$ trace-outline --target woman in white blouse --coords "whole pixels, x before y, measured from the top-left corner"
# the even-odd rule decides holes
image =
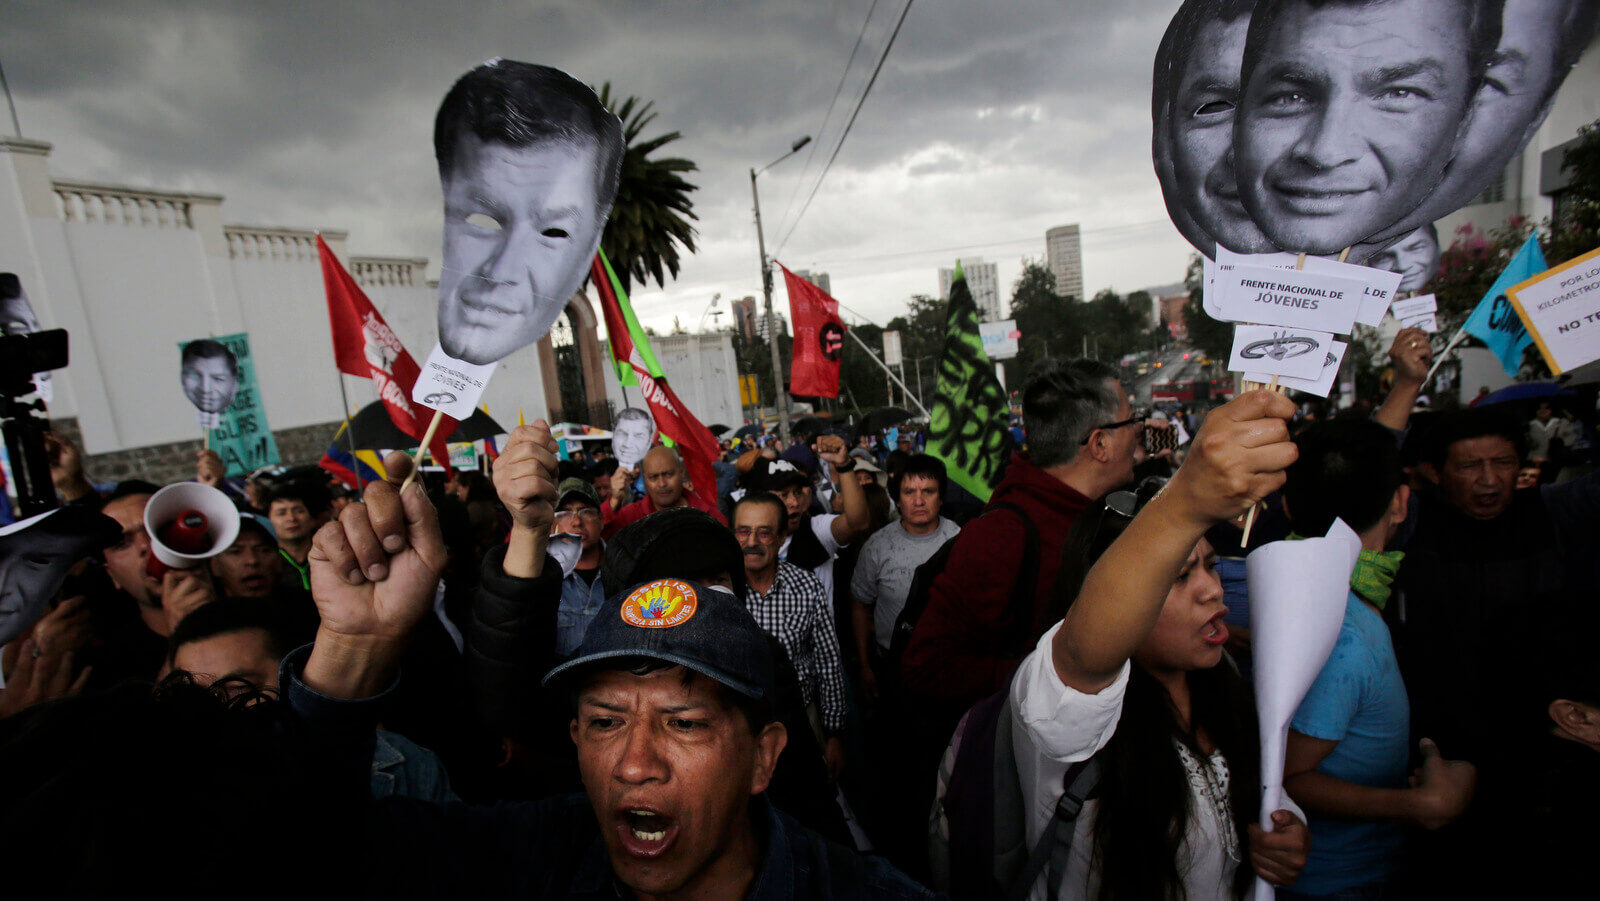
[[[1070,856],[1054,875],[1062,898],[1239,898],[1256,874],[1276,884],[1290,884],[1305,863],[1309,834],[1298,811],[1278,810],[1270,833],[1253,822],[1259,804],[1257,727],[1250,689],[1222,652],[1228,637],[1221,591],[1204,534],[1214,524],[1236,518],[1283,483],[1283,472],[1297,455],[1285,424],[1296,408],[1286,397],[1258,390],[1210,413],[1183,466],[1161,492],[1140,507],[1142,498],[1126,492],[1110,497],[1098,520],[1080,521],[1058,586],[1072,602],[1062,623],[1046,633],[1016,674],[1011,689],[1013,745],[1028,808],[1027,843],[1032,848],[1050,822],[1068,767],[1099,753],[1096,795],[1077,818]],[[1032,886],[1034,898],[1047,895],[1047,878]]]

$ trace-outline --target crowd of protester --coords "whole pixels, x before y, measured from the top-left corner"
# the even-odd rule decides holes
[[[1092,360],[1049,361],[1027,379],[1005,474],[986,503],[961,491],[912,425],[863,433],[807,418],[786,442],[758,431],[724,440],[714,486],[693,486],[677,449],[658,443],[630,470],[596,444],[565,457],[543,422],[516,428],[489,471],[429,472],[402,490],[410,458],[391,453],[385,480],[354,491],[311,466],[227,479],[216,453],[199,453],[193,481],[227,492],[242,514],[237,538],[200,567],[150,575],[145,506],[160,486],[136,480],[97,486],[70,440],[48,441],[58,499],[102,530],[38,619],[0,652],[0,839],[17,896],[167,895],[457,897],[1239,898],[1260,876],[1290,898],[1446,897],[1552,885],[1586,875],[1600,793],[1600,658],[1593,653],[1600,522],[1592,424],[1559,403],[1413,415],[1432,353],[1410,328],[1394,342],[1395,388],[1375,407],[1311,416],[1283,395],[1257,390],[1209,411],[1135,411],[1117,370]],[[1259,740],[1252,691],[1244,554],[1267,541],[1325,534],[1340,519],[1362,540],[1336,647],[1290,724],[1283,808],[1260,823]],[[33,559],[6,546],[5,577]],[[1259,504],[1258,523],[1243,547],[1242,517]]]

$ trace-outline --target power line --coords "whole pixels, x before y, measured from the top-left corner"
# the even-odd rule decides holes
[[[821,145],[824,132],[857,54],[862,44],[866,32],[879,0],[873,0],[850,53],[835,90],[816,133],[817,139],[812,145],[800,175],[790,196],[783,213],[777,221],[779,229],[786,222],[806,176],[810,169],[817,150]]]
[[[780,252],[806,212],[837,157],[873,86],[902,27],[913,1],[907,0],[900,16],[860,97],[840,137],[805,202],[774,251],[773,256]]]

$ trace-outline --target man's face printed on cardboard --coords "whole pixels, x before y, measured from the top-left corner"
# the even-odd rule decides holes
[[[191,359],[181,367],[181,383],[185,396],[197,409],[210,414],[220,414],[231,406],[238,387],[238,377],[230,360],[220,356],[205,356]]]
[[[1336,253],[1382,230],[1416,208],[1440,181],[1466,114],[1472,79],[1469,63],[1470,37],[1458,4],[1424,0],[1400,0],[1372,5],[1328,5],[1315,8],[1301,0],[1288,3],[1247,54],[1255,54],[1258,62],[1244,87],[1236,129],[1236,160],[1243,201],[1265,234],[1281,249],[1322,254]]]
[[[1469,11],[1486,7],[1436,0],[1261,0],[1187,0],[1170,26],[1156,66],[1155,163],[1172,220],[1189,241],[1210,257],[1218,244],[1246,254],[1280,250],[1332,255],[1353,246],[1352,261],[1361,261],[1462,207],[1491,185],[1537,129],[1572,60],[1563,48],[1589,43],[1595,0],[1505,0],[1502,34],[1492,54],[1478,46],[1494,36],[1493,22],[1476,29]]]
[[[572,144],[554,140],[516,148],[466,135],[458,138],[454,170],[444,178],[445,215],[438,323],[441,345],[450,356],[476,364],[492,363],[545,336],[583,281],[604,225],[596,195],[597,147],[591,142]]]

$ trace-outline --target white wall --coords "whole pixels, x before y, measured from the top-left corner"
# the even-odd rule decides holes
[[[651,337],[650,343],[668,382],[683,403],[703,425],[721,424],[736,428],[744,421],[738,386],[738,367],[730,335],[723,333]],[[623,401],[622,389],[616,378],[615,367],[606,364],[606,395],[618,411],[628,406],[647,407],[638,388],[628,388],[628,402]],[[610,360],[610,345],[603,343],[606,360]]]
[[[179,343],[193,338],[244,331],[249,335],[269,424],[278,430],[339,420],[341,405],[321,271],[310,229],[223,226],[222,197],[54,181],[48,167],[49,144],[0,138],[0,270],[17,273],[43,327],[69,330],[70,366],[55,374],[51,417],[77,417],[88,453],[97,454],[199,438],[195,412],[181,394],[178,377]],[[421,279],[425,261],[391,261],[416,277],[365,285],[366,293],[420,364],[435,343],[436,292]],[[530,420],[546,415],[537,349],[529,346],[504,361],[483,399],[503,425],[514,425],[519,404]],[[370,380],[345,378],[352,408],[377,399]],[[326,231],[323,236],[349,269],[342,232]]]

